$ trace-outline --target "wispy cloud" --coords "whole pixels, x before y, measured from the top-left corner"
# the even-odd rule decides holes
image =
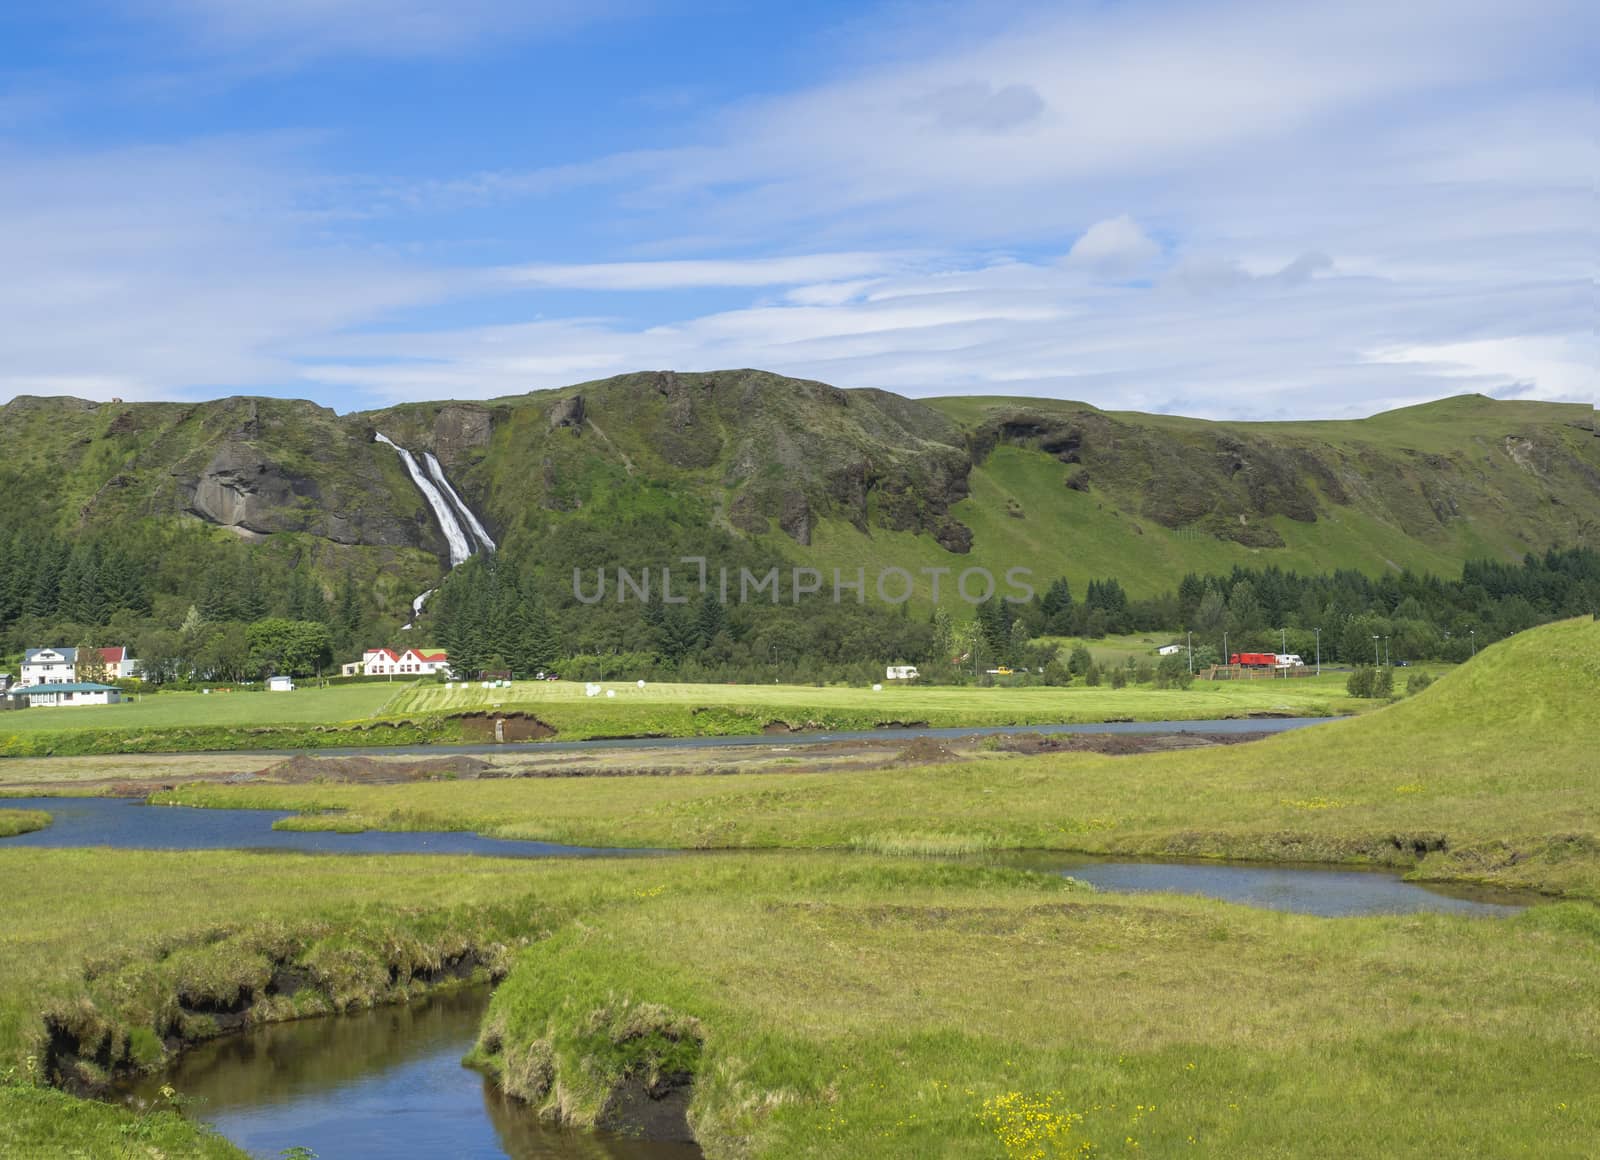
[[[1304,6],[1225,0],[1204,5],[1092,3],[968,11],[962,37],[930,37],[789,91],[739,100],[671,135],[688,144],[464,173],[327,175],[295,141],[263,137],[72,153],[0,152],[1,398],[20,389],[142,395],[270,387],[352,406],[380,400],[512,393],[645,366],[751,366],[916,394],[1031,391],[1220,416],[1339,415],[1461,390],[1600,401],[1593,342],[1593,102],[1581,35],[1588,14],[1570,0],[1444,0]],[[161,0],[159,11],[205,52],[306,61],[333,55],[459,54],[500,37],[558,28],[568,8],[478,1],[452,7],[402,0],[375,19],[376,0],[302,0],[266,7],[210,0]],[[551,254],[498,232],[508,218],[551,212],[579,239]],[[481,232],[476,268],[445,267],[432,255]],[[405,245],[412,222],[444,223],[432,249]]]
[[[533,265],[504,268],[495,272],[496,280],[519,285],[589,290],[665,290],[716,287],[767,287],[847,280],[882,275],[907,266],[907,256],[865,252],[816,254],[768,258],[597,263],[574,265]]]
[[[279,385],[295,377],[284,348],[307,337],[373,321],[387,310],[439,298],[448,278],[319,237],[319,219],[308,209],[320,183],[297,167],[294,143],[280,139],[234,139],[51,156],[0,151],[0,344],[0,399],[22,393],[61,393],[146,398]]]

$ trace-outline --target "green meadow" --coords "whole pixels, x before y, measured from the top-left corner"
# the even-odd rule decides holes
[[[279,725],[331,724],[377,717],[404,684],[365,683],[327,687],[304,687],[283,694],[221,687],[211,693],[191,692],[146,693],[114,706],[41,707],[11,714],[0,720],[0,738],[16,733],[86,730],[129,731],[156,730],[187,726],[244,727]]]
[[[827,728],[868,727],[888,723],[946,726],[1094,722],[1112,718],[1139,720],[1223,718],[1259,712],[1313,716],[1355,712],[1371,704],[1347,696],[1342,673],[1307,678],[1196,682],[1186,690],[1131,686],[1121,689],[1077,683],[1066,687],[946,687],[884,681],[880,689],[847,686],[739,685],[672,683],[598,682],[603,692],[592,698],[581,681],[525,681],[484,689],[481,682],[453,688],[431,682],[411,685],[386,708],[390,715],[431,715],[494,710],[532,713],[566,733],[579,734],[600,724],[619,729],[657,727],[684,714],[715,719],[729,715],[744,722],[743,732],[758,732],[763,724],[781,723],[793,728]]]
[[[298,991],[251,1007],[253,1019],[303,1017],[416,996],[431,968],[470,951],[495,975],[506,971],[486,1021],[477,1059],[524,1099],[573,1124],[590,1122],[623,1076],[692,1075],[691,1122],[710,1157],[1337,1156],[1584,1156],[1600,1127],[1591,1075],[1600,1040],[1600,922],[1587,904],[1555,903],[1507,920],[1434,916],[1323,920],[1176,896],[1101,896],[1056,877],[931,862],[822,854],[701,856],[596,863],[81,851],[0,852],[9,905],[0,955],[0,1154],[38,1156],[238,1155],[166,1110],[134,1115],[41,1088],[50,1053],[46,1017],[94,1057],[66,1065],[75,1078],[105,1070],[100,1062],[159,1062],[164,1037],[204,1038],[214,1031],[192,1008],[259,993],[284,964],[302,972]]]
[[[1589,1157],[1600,1129],[1594,1074],[1600,1047],[1600,761],[1591,742],[1600,688],[1600,624],[1583,619],[1532,630],[1493,647],[1417,696],[1370,713],[1246,745],[1125,757],[1067,754],[849,772],[749,775],[422,782],[396,786],[189,786],[165,801],[306,809],[296,825],[463,826],[514,836],[691,847],[788,847],[609,862],[0,849],[0,1155],[238,1155],[170,1110],[139,1114],[78,1101],[45,1081],[89,1086],[122,1067],[159,1065],[172,1047],[220,1031],[206,1011],[242,1010],[246,1021],[306,1017],[412,997],[452,978],[451,963],[500,980],[473,1059],[552,1118],[591,1124],[622,1084],[692,1082],[691,1122],[709,1157]],[[1103,895],[1054,875],[883,852],[959,853],[1014,847],[1388,864],[1426,878],[1482,881],[1544,891],[1552,900],[1504,920],[1435,915],[1324,920],[1172,895]]]
[[[499,712],[533,715],[567,741],[601,737],[672,737],[752,734],[771,728],[838,731],[913,724],[949,727],[1166,719],[1190,720],[1263,714],[1321,716],[1361,712],[1374,704],[1347,696],[1342,674],[1319,677],[1195,683],[1187,690],[1158,690],[1148,686],[993,687],[853,686],[756,685],[608,682],[602,687],[616,695],[587,697],[583,681],[523,681],[486,689],[480,683],[449,688],[435,680],[302,688],[287,692],[152,693],[119,705],[67,708],[45,707],[7,714],[0,721],[0,757],[72,756],[457,743],[474,738],[463,731],[460,715]]]
[[[804,751],[797,751],[796,776],[745,775],[422,782],[403,786],[194,784],[161,797],[182,804],[295,809],[306,815],[286,823],[303,828],[469,829],[500,836],[597,845],[965,850],[1030,849],[1389,864],[1436,876],[1494,882],[1600,899],[1600,749],[1594,745],[1591,718],[1600,693],[1600,624],[1584,619],[1534,629],[1495,646],[1417,695],[1359,717],[1334,721],[1238,746],[1124,757],[1082,753],[859,771],[806,773]]]

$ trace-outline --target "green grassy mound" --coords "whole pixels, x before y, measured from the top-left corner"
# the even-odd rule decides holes
[[[10,809],[0,808],[0,839],[43,829],[49,826],[53,820],[50,814],[44,811]]]

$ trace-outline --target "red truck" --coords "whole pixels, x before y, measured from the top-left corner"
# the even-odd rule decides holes
[[[1267,653],[1246,653],[1233,653],[1229,661],[1230,665],[1246,667],[1275,667],[1278,662],[1277,654]]]

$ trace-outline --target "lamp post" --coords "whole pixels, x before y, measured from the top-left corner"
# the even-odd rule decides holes
[[[1317,675],[1320,676],[1320,627],[1315,628],[1316,638],[1316,661]]]
[[[1188,670],[1192,676],[1194,669],[1192,639],[1192,630],[1187,632]]]
[[[1471,654],[1474,659],[1475,657],[1475,628],[1468,631],[1471,645]]]
[[[1372,638],[1374,642],[1374,661],[1375,667],[1380,667],[1379,652],[1379,642],[1380,638],[1378,634],[1373,634]]]
[[[1389,638],[1386,634],[1384,638],[1384,663],[1386,667],[1390,667],[1391,663],[1389,647]]]
[[[1230,677],[1231,675],[1231,661],[1228,649],[1228,634],[1224,630],[1224,646],[1222,656],[1223,663],[1230,668]]]

